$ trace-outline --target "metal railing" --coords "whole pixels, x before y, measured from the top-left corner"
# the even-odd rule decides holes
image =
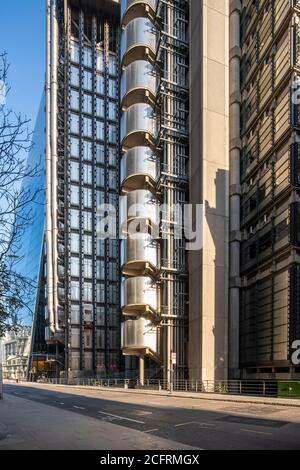
[[[197,380],[176,380],[172,383],[157,379],[146,379],[143,385],[136,379],[112,378],[87,378],[65,379],[60,378],[58,379],[45,379],[42,383],[79,386],[87,386],[107,388],[132,389],[153,390],[160,391],[179,392],[202,393],[226,395],[232,395],[264,397],[295,398],[300,398],[300,381],[254,380],[205,381]]]

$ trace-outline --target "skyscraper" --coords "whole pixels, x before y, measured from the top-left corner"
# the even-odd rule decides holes
[[[278,378],[295,377],[299,370],[291,361],[292,343],[300,337],[299,296],[299,150],[299,35],[300,3],[295,0],[275,0],[271,1],[232,2],[231,31],[231,103],[232,116],[231,153],[234,190],[231,197],[233,211],[241,210],[240,230],[232,238],[232,256],[238,256],[238,247],[240,243],[240,274],[238,264],[234,270],[234,288],[241,298],[238,305],[237,298],[231,297],[232,329],[238,332],[238,320],[240,334],[231,337],[231,370],[237,372],[240,366],[242,378]],[[232,218],[238,219],[232,212]]]
[[[93,375],[100,372],[112,373],[120,367],[119,269],[119,241],[97,239],[97,207],[102,204],[118,205],[119,179],[119,35],[119,4],[114,1],[71,1],[49,0],[47,4],[47,73],[46,96],[46,158],[47,194],[46,198],[47,280],[48,311],[47,316],[47,341],[59,344],[64,351],[65,357],[64,370],[71,375]]]
[[[46,166],[47,314],[46,339],[65,357],[61,373],[71,376],[106,374],[139,366],[141,383],[146,368],[154,368],[169,382],[173,379],[223,380],[229,378],[258,378],[295,377],[299,370],[291,363],[292,342],[300,338],[298,232],[298,122],[299,2],[295,0],[238,1],[199,0],[47,0]],[[114,227],[109,216],[114,207]]]

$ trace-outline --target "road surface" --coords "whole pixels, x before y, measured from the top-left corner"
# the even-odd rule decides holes
[[[127,431],[127,435],[136,432],[141,436],[147,435],[162,441],[164,439],[175,444],[173,448],[183,449],[187,446],[198,449],[208,450],[227,449],[262,449],[266,450],[293,449],[300,449],[300,408],[260,404],[232,403],[206,400],[179,398],[164,396],[157,396],[96,390],[87,390],[38,384],[4,384],[4,390],[5,394],[20,400],[25,400],[51,409],[70,412],[101,424],[110,423],[115,432]],[[146,445],[141,440],[141,446]]]

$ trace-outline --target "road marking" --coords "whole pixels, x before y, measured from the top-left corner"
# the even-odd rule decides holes
[[[122,420],[126,420],[132,422],[134,422],[140,424],[146,424],[142,421],[140,421],[125,417],[123,417],[116,415],[100,411],[97,412],[100,414],[101,414],[115,418]]]
[[[74,405],[73,408],[81,410],[85,410],[86,408],[81,407]]]
[[[214,428],[217,427],[213,424],[200,422],[185,422],[187,423],[182,423],[174,425],[174,427],[181,427],[189,425],[197,425],[201,427],[210,427]]]
[[[188,423],[184,423],[176,424],[175,427],[180,427],[189,425],[193,424],[197,424],[194,422],[186,422]]]
[[[268,432],[258,431],[247,429],[241,429],[242,432],[254,433],[256,434],[269,435],[273,435],[273,433]]]
[[[152,415],[153,413],[149,411],[136,411],[135,414],[139,416],[145,416]]]
[[[159,429],[151,429],[149,430],[143,432],[145,433],[149,433],[159,431]]]

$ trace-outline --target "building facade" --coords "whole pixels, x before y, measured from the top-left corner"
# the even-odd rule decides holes
[[[300,6],[298,0],[239,1],[199,0],[47,0],[46,164],[46,291],[47,295],[46,338],[63,358],[60,372],[70,376],[111,374],[139,366],[141,383],[146,368],[158,370],[169,383],[173,379],[224,380],[228,378],[296,378],[299,371],[291,361],[292,343],[300,337],[299,284],[299,114],[298,91]],[[185,207],[191,203],[190,223],[200,226],[201,245],[193,248],[185,231]],[[113,206],[115,227],[106,219]]]
[[[239,331],[239,340],[236,334],[232,339],[231,371],[237,373],[239,366],[242,378],[276,378],[299,377],[299,369],[291,361],[293,342],[300,337],[298,300],[299,284],[299,179],[298,175],[299,83],[299,2],[292,0],[277,0],[253,2],[232,2],[231,70],[233,87],[231,97],[232,114],[231,145],[232,171],[236,176],[232,210],[236,210],[240,205],[240,232],[235,234],[232,254],[237,251],[240,244],[240,273],[234,268],[233,288],[240,297],[238,314],[236,299],[232,296],[232,323],[239,324],[239,330],[234,326],[231,330]],[[234,358],[239,356],[239,365]]]
[[[48,343],[57,343],[64,353],[64,371],[72,375],[93,375],[97,373],[112,373],[120,368],[119,264],[119,240],[97,238],[97,208],[104,204],[114,205],[118,211],[119,175],[119,35],[119,2],[107,1],[57,1],[47,2],[47,62],[46,107],[46,183],[47,297],[46,339]]]
[[[1,341],[2,353],[2,364],[3,378],[5,379],[26,380],[28,376],[28,368],[31,346],[31,327],[22,327],[15,331],[8,332]]]

